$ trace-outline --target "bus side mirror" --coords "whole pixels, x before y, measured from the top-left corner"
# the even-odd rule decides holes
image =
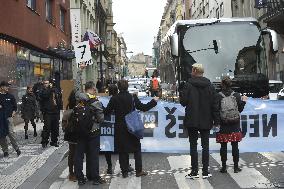
[[[261,31],[262,35],[264,35],[268,34],[270,39],[270,42],[272,45],[271,44],[272,50],[275,54],[276,53],[278,52],[278,44],[277,33],[273,30],[269,29],[265,29]]]
[[[176,58],[179,54],[178,50],[179,52],[178,46],[179,48],[178,39],[178,35],[176,33],[172,35],[170,39],[171,51],[172,56],[176,56]]]

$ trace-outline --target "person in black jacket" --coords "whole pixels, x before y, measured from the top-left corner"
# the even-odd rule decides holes
[[[14,126],[13,118],[15,117],[17,109],[17,105],[15,97],[12,94],[8,93],[10,85],[11,84],[5,81],[2,81],[0,84],[0,101],[4,109],[5,114],[8,121],[9,130],[8,135],[8,136],[13,147],[17,153],[18,157],[21,153],[15,137]],[[4,157],[8,157],[9,156],[8,149],[8,144],[6,140],[2,140],[1,142],[1,146],[4,153]]]
[[[24,119],[25,125],[24,127],[25,131],[25,139],[28,139],[28,132],[27,134],[28,128],[28,124],[30,121],[34,129],[34,137],[36,137],[37,136],[36,125],[34,121],[36,115],[37,107],[36,102],[36,98],[34,94],[31,86],[28,86],[27,88],[27,92],[22,98],[22,104],[21,108],[22,118]]]
[[[62,121],[62,128],[64,132],[64,140],[67,141],[68,141],[69,147],[68,156],[68,160],[69,174],[68,179],[71,181],[76,181],[77,179],[75,175],[74,166],[74,162],[76,149],[77,143],[77,136],[75,132],[74,131],[74,126],[72,122],[72,118],[73,110],[76,105],[76,103],[75,90],[72,90],[68,98],[68,103],[66,109],[63,114]]]
[[[184,126],[188,132],[190,145],[191,165],[192,166],[190,174],[186,175],[186,178],[198,178],[198,157],[197,146],[198,134],[199,132],[201,137],[202,153],[202,162],[203,166],[202,171],[203,178],[207,178],[213,175],[208,172],[209,160],[209,138],[210,130],[213,125],[213,119],[216,125],[218,122],[218,107],[216,101],[216,93],[214,88],[209,79],[203,77],[204,69],[202,65],[196,63],[192,65],[192,76],[185,85],[182,91],[180,91],[180,101],[181,105],[186,107],[185,110]]]
[[[238,144],[242,139],[242,135],[240,125],[240,119],[235,120],[237,121],[231,122],[227,122],[223,120],[220,117],[220,130],[217,134],[216,139],[217,143],[221,143],[220,156],[221,154],[222,167],[220,171],[221,173],[225,173],[227,172],[226,168],[227,154],[227,143],[231,142],[232,148],[232,153],[234,165],[234,172],[237,173],[241,171],[242,170],[238,167],[239,157],[239,153]],[[222,90],[218,95],[218,106],[220,110],[221,108],[221,101],[224,97],[225,96],[227,97],[232,95],[236,101],[238,110],[240,112],[242,112],[244,107],[246,103],[247,97],[243,96],[242,98],[239,93],[235,92],[231,89],[232,82],[230,78],[226,76],[222,79],[221,86]]]
[[[39,95],[41,100],[43,116],[44,118],[44,125],[41,136],[42,136],[42,140],[41,144],[44,149],[47,145],[49,141],[50,133],[51,135],[51,140],[50,145],[53,146],[58,147],[59,126],[60,112],[63,108],[62,95],[60,90],[54,86],[54,83],[50,82],[48,81],[50,80],[45,80],[44,83],[44,88],[40,91]]]
[[[125,116],[132,111],[133,104],[135,104],[136,109],[143,111],[147,111],[156,106],[158,97],[157,99],[156,97],[147,104],[142,104],[136,95],[131,95],[128,91],[128,80],[120,80],[118,83],[119,94],[112,96],[107,106],[104,110],[105,115],[110,115],[114,110],[115,118],[115,126],[114,141],[114,145],[115,151],[119,152],[119,160],[120,166],[122,173],[123,178],[128,177],[129,167],[129,153],[134,153],[136,177],[144,176],[148,174],[148,173],[142,170],[142,164],[141,145],[140,140],[134,135],[128,132],[127,126],[125,120]]]

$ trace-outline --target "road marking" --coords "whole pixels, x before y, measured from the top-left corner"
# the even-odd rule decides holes
[[[254,168],[242,167],[242,171],[238,173],[233,173],[233,168],[229,169],[231,168],[228,169],[228,173],[236,182],[239,186],[241,188],[272,188],[271,183],[267,178],[262,175],[259,171]],[[222,164],[220,159],[220,155],[215,153],[210,155],[219,163],[220,166]],[[240,162],[244,163],[245,165],[245,163],[240,157]]]
[[[60,189],[61,185],[62,185],[63,181],[57,181],[59,182],[54,182],[50,187],[49,189]]]
[[[270,152],[261,152],[263,153],[258,153],[260,154],[267,158],[268,159],[274,162],[284,161],[284,153],[282,152],[272,152],[274,153]]]
[[[129,177],[123,179],[121,173],[120,175],[112,179],[110,184],[109,189],[141,189],[141,177],[136,177],[135,174],[129,174]],[[118,159],[115,165],[114,174],[115,175],[116,175],[120,173],[120,165]],[[135,165],[135,163],[134,159],[130,159],[130,161],[129,161],[131,165]]]
[[[179,187],[179,188],[184,189],[193,189],[197,188],[202,189],[213,189],[212,185],[210,183],[207,179],[203,179],[201,178],[192,180],[190,179],[186,179],[185,176],[191,172],[189,171],[187,172],[182,173],[178,172],[174,173],[174,176]],[[179,156],[170,156],[167,158],[169,162],[171,169],[173,169],[177,170],[180,168],[186,168],[191,167],[191,157],[188,155],[183,155]],[[202,175],[199,176],[202,177]]]

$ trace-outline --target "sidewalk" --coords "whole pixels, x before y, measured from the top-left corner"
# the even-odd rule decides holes
[[[16,134],[16,138],[20,147],[22,154],[18,157],[14,149],[9,144],[9,157],[4,159],[2,149],[0,155],[0,188],[5,188],[9,189],[16,188],[25,188],[29,189],[36,188],[49,174],[60,162],[68,151],[68,144],[63,141],[63,134],[60,128],[59,144],[59,148],[49,146],[45,149],[43,149],[40,143],[41,141],[41,134],[43,123],[37,123],[38,136],[33,138],[33,127],[29,124],[29,132],[28,130],[29,139],[24,139],[24,124],[22,123],[15,126],[14,130]]]

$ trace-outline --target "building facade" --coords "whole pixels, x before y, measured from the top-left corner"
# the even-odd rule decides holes
[[[144,53],[140,53],[133,56],[131,56],[128,64],[129,74],[131,76],[141,77],[142,76],[145,74],[145,69],[152,64],[152,57],[148,55],[144,55]]]
[[[116,50],[116,33],[113,28],[114,24],[113,21],[112,4],[112,0],[71,0],[71,4],[70,9],[75,8],[80,9],[81,17],[81,28],[82,40],[85,40],[84,37],[87,31],[90,31],[98,35],[102,43],[102,44],[94,49],[91,48],[94,65],[88,66],[83,74],[83,83],[87,81],[92,81],[97,82],[99,77],[104,83],[114,75],[114,69]],[[73,69],[76,73],[77,69],[74,62]]]
[[[210,18],[214,17],[218,18],[223,17],[232,17],[231,2],[233,1],[229,0],[191,0],[190,5],[190,11],[192,19]]]
[[[71,50],[70,41],[70,35],[69,0],[48,0],[44,1],[34,0],[28,0],[26,1],[2,1],[0,8],[0,65],[1,69],[0,80],[9,80],[12,84],[16,95],[20,98],[24,92],[24,87],[36,83],[40,78],[47,79],[56,77],[58,78],[66,80],[72,79],[72,65],[71,60],[74,56]]]

